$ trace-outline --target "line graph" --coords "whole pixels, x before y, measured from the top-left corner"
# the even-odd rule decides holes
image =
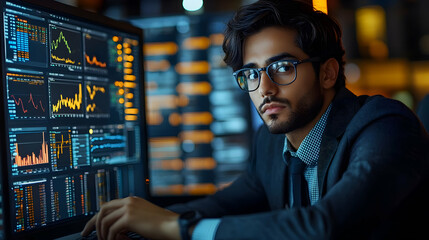
[[[44,109],[43,104],[41,100],[36,105],[33,98],[32,93],[30,93],[28,103],[32,103],[31,104],[35,110],[38,110],[40,108],[44,113],[45,111],[45,107]],[[27,113],[28,111],[25,107],[22,99],[18,97],[18,100],[14,95],[10,95],[14,100],[14,101],[17,106],[21,106],[22,110],[23,113]]]
[[[49,87],[50,95],[49,93],[50,101],[50,114],[52,118],[61,117],[84,117],[83,98],[82,83],[49,80]]]
[[[74,64],[77,62],[75,61],[74,61],[69,58],[61,58],[56,56],[52,54],[51,53],[51,58],[59,62],[62,62],[67,64],[71,63],[69,64]]]
[[[81,32],[79,31],[61,27],[52,24],[51,23],[49,27],[50,31],[50,60],[51,66],[60,67],[65,67],[69,69],[78,70],[82,70],[82,51]]]
[[[15,73],[10,72],[6,74],[8,94],[7,95],[8,99],[8,103],[9,119],[31,119],[46,118],[46,108],[47,104],[46,97],[46,93],[44,77],[41,75],[31,75],[29,74]]]
[[[56,39],[51,43],[51,47],[54,51],[55,50],[59,47],[60,42],[62,41],[68,50],[68,51],[71,55],[72,52],[68,44],[68,42],[65,38],[63,32],[61,31],[57,39]]]
[[[79,110],[82,104],[82,86],[83,85],[79,84],[79,93],[77,93],[74,95],[74,99],[72,96],[71,98],[67,97],[63,97],[63,94],[60,94],[60,98],[56,103],[52,105],[52,111],[55,112],[60,112],[60,111],[63,107],[67,109],[78,110]]]
[[[97,92],[103,93],[104,94],[106,92],[105,87],[99,87],[95,85],[87,85],[86,87],[88,92],[89,98],[92,100],[94,100],[95,96],[96,96]]]
[[[106,36],[104,37],[88,33],[84,33],[85,68],[85,71],[97,73],[102,74],[107,74],[107,70],[108,52],[108,40]]]
[[[87,117],[96,118],[106,118],[110,116],[110,107],[109,103],[110,103],[109,95],[107,91],[108,87],[106,83],[92,82],[86,82],[86,103],[87,103],[86,107]]]
[[[90,150],[91,162],[95,165],[110,163],[122,163],[126,161],[126,146],[127,140],[123,129],[115,128],[110,128],[106,129],[93,129],[93,133],[90,137]]]
[[[102,62],[98,61],[97,57],[95,56],[92,57],[92,59],[86,54],[85,53],[86,62],[93,66],[101,67],[102,68],[106,68],[107,65],[106,62]]]
[[[88,104],[86,108],[86,110],[89,114],[89,112],[94,112],[96,107],[95,103],[91,103],[93,104]]]

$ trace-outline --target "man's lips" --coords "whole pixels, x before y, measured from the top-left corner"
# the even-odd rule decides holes
[[[274,103],[268,103],[264,105],[263,106],[261,109],[261,113],[263,114],[267,114],[269,115],[279,113],[282,109],[286,107],[284,104],[278,103],[272,102]]]

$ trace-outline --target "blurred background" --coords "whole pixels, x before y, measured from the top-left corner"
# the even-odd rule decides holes
[[[247,94],[241,92],[233,81],[230,69],[222,62],[223,54],[221,48],[225,23],[240,6],[254,2],[253,0],[70,0],[61,0],[60,2],[102,14],[115,19],[128,21],[144,30],[145,38],[145,74],[150,142],[150,185],[153,196],[198,196],[212,193],[233,181],[245,168],[249,155],[252,135],[257,126],[261,123],[249,101]],[[420,103],[429,90],[429,1],[421,0],[308,0],[317,7],[337,19],[343,30],[343,40],[346,51],[346,67],[347,87],[357,95],[366,94],[370,95],[379,94],[402,101],[412,110],[417,111]]]

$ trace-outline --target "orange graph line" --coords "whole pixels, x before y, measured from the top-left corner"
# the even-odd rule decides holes
[[[104,93],[105,93],[105,88],[103,87],[98,87],[93,85],[91,90],[91,86],[89,85],[86,86],[86,87],[89,94],[90,99],[93,100],[95,96],[98,91]]]
[[[80,110],[79,109],[81,108],[82,100],[82,84],[79,84],[79,93],[74,94],[74,98],[75,99],[71,98],[66,97],[65,99],[61,93],[60,98],[56,104],[52,105],[53,112],[58,112],[62,107],[63,106],[67,108],[75,110],[76,109]]]
[[[38,105],[35,104],[32,95],[32,93],[30,93],[30,97],[28,103],[30,103],[31,102],[34,108],[34,109],[38,110],[39,108],[39,104],[42,111],[45,112],[45,110],[42,104],[42,101],[40,100]],[[14,100],[14,101],[17,106],[21,106],[23,113],[27,113],[29,111],[24,107],[23,102],[21,98],[16,99],[14,95],[11,95],[11,96]]]
[[[70,145],[66,146],[62,146],[65,144],[71,144],[71,140],[69,136],[69,140],[65,141],[64,140],[64,135],[61,135],[61,143],[57,144],[52,144],[52,148],[55,149],[56,153],[57,153],[56,156],[58,160],[60,156],[60,154],[63,154],[63,149],[66,148],[70,148]]]
[[[75,64],[75,61],[72,60],[68,58],[61,58],[56,56],[52,54],[51,53],[51,58],[57,61],[68,63]]]
[[[106,63],[104,62],[99,62],[96,57],[97,56],[93,56],[91,60],[90,57],[86,54],[85,53],[86,60],[90,65],[94,65],[104,68],[106,67]]]
[[[45,141],[44,133],[43,131],[43,136],[42,147],[40,151],[38,157],[34,152],[30,155],[24,156],[24,157],[20,155],[18,145],[18,143],[15,143],[15,148],[16,146],[15,153],[16,153],[15,160],[15,164],[20,167],[24,166],[28,166],[40,164],[44,164],[49,163],[48,158],[48,146],[46,142]]]
[[[88,104],[86,108],[86,111],[89,112],[94,112],[96,107],[96,104],[94,103],[90,104]]]

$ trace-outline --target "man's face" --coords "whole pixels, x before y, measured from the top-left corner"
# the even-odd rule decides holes
[[[269,129],[271,133],[288,133],[305,126],[315,119],[321,110],[323,103],[323,93],[318,79],[311,63],[306,62],[296,66],[297,76],[295,81],[289,85],[281,86],[276,84],[271,81],[264,71],[260,71],[261,77],[259,88],[255,91],[249,93],[251,98],[261,117]],[[279,27],[269,27],[247,38],[244,43],[243,60],[244,67],[258,68],[265,67],[274,61],[285,59],[292,59],[303,60],[309,58],[295,43],[296,32],[292,30]]]

